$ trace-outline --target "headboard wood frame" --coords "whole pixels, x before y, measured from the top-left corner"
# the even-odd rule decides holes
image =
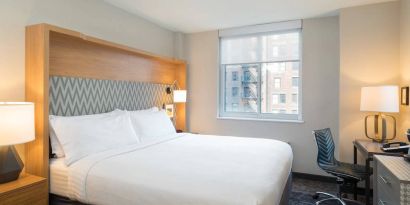
[[[160,56],[126,46],[110,42],[82,34],[82,33],[62,28],[47,24],[38,24],[26,27],[26,89],[25,93],[26,101],[35,102],[35,121],[36,137],[34,141],[26,144],[25,168],[26,172],[32,174],[48,178],[49,164],[49,128],[48,124],[49,106],[49,76],[61,76],[91,78],[109,80],[121,80],[156,83],[171,84],[176,79],[182,89],[186,88],[186,63],[181,60]],[[185,104],[177,104],[177,129],[185,129]]]

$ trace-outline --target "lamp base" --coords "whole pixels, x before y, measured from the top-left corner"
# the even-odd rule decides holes
[[[0,146],[0,183],[4,183],[12,181],[17,180],[24,166],[24,165],[19,156],[14,146]]]
[[[388,142],[388,140],[393,140],[396,136],[396,120],[394,116],[388,115],[384,115],[380,113],[379,113],[375,115],[369,115],[365,117],[365,133],[366,137],[373,140],[373,142],[384,143]],[[387,132],[386,117],[387,117],[391,118],[393,123],[392,135],[389,139],[387,136]],[[375,118],[374,119],[374,134],[373,136],[369,136],[368,132],[368,128],[367,123],[368,125],[368,119],[371,117]],[[381,122],[381,130],[379,130],[379,119]]]

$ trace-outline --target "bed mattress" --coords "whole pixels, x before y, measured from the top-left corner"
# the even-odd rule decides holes
[[[266,205],[279,204],[292,164],[292,151],[288,144],[276,140],[248,138],[187,134],[183,133],[156,139],[148,142],[107,151],[88,156],[72,164],[65,169],[58,165],[62,160],[53,161],[50,167],[50,184],[51,192],[87,204],[133,204],[156,205],[164,204],[173,205],[196,204],[231,205]],[[68,186],[63,188],[64,183]]]
[[[68,197],[69,190],[68,189],[68,168],[65,164],[64,162],[64,158],[52,158],[54,159],[50,159],[50,193],[55,194],[61,196]]]

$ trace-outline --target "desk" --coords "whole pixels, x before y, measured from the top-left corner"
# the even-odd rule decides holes
[[[376,155],[374,163],[374,185],[373,204],[387,205],[391,204],[398,205],[410,205],[410,163],[405,161],[402,157],[397,157]]]
[[[362,153],[366,160],[366,172],[369,173],[370,171],[370,162],[373,161],[373,155],[383,155],[396,156],[400,156],[403,154],[399,153],[392,153],[384,152],[380,149],[381,145],[381,143],[374,142],[370,140],[355,140],[354,142],[353,140],[354,152],[354,164],[357,164],[357,152],[358,150]],[[370,205],[370,175],[368,175],[365,180],[365,187],[366,205]]]

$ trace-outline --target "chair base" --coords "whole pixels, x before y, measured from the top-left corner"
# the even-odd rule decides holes
[[[316,202],[316,203],[314,204],[319,205],[324,202],[331,201],[337,201],[342,205],[348,205],[353,204],[358,205],[362,205],[362,203],[352,200],[343,198],[339,198],[338,196],[324,192],[316,192],[314,196],[313,194],[313,199],[318,199],[320,195],[323,195],[329,197],[324,199],[323,199]],[[348,204],[346,203],[347,201],[348,203]]]

